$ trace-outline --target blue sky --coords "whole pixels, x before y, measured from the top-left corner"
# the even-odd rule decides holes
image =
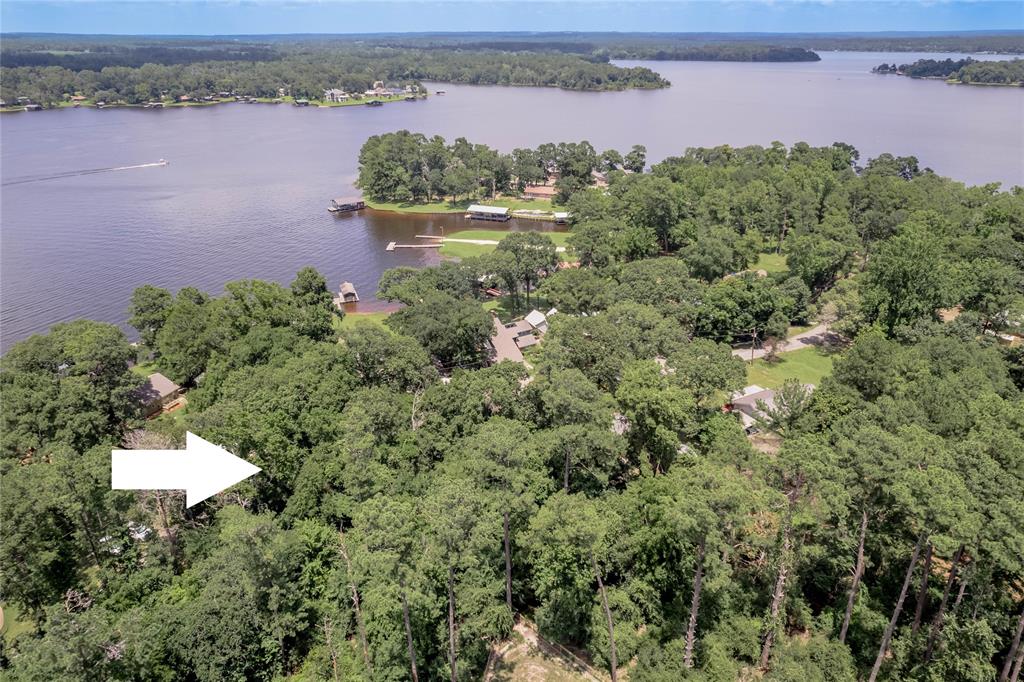
[[[908,1],[830,0],[621,0],[617,2],[522,0],[439,1],[429,0],[0,0],[0,30],[7,32],[50,32],[140,34],[233,34],[406,32],[410,31],[523,30],[731,32],[956,31],[1007,29],[1024,29],[1024,0],[926,0]]]

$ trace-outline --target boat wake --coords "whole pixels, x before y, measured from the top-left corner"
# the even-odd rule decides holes
[[[47,175],[27,176],[16,178],[0,183],[0,186],[7,186],[32,183],[86,175],[138,169],[154,167],[166,166],[169,162],[161,158],[158,162],[116,167],[92,169],[85,169],[61,172]]]

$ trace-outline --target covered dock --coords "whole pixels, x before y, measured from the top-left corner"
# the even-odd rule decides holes
[[[342,197],[333,199],[327,210],[333,213],[357,211],[365,208],[365,202],[361,196],[353,196],[349,197]]]
[[[466,217],[470,219],[505,222],[511,218],[511,213],[509,208],[503,207],[489,206],[474,204],[468,207]]]
[[[345,281],[340,284],[338,295],[333,298],[333,304],[339,309],[343,309],[344,305],[350,303],[356,303],[360,301],[354,285],[350,282]]]

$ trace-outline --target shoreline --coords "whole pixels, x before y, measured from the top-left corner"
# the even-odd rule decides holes
[[[447,200],[443,202],[446,206],[441,206],[442,202],[400,204],[392,202],[378,202],[368,199],[364,199],[367,208],[375,211],[406,215],[456,215],[465,213],[469,205],[476,203],[484,205],[508,208],[512,211],[541,211],[552,214],[557,210],[549,200],[543,199],[525,199],[514,197],[502,197],[498,198],[473,200],[463,200],[452,206]]]
[[[61,102],[54,106],[44,106],[38,111],[48,111],[83,108],[98,109],[164,109],[194,107],[207,107],[226,104],[261,104],[288,105],[311,109],[334,108],[353,106],[366,106],[368,102],[375,100],[383,103],[404,102],[406,95],[390,95],[370,98],[354,99],[342,102],[333,102],[318,100],[307,100],[307,105],[295,105],[295,98],[288,96],[277,98],[259,97],[249,101],[232,98],[218,98],[212,101],[188,101],[160,102],[161,107],[154,107],[146,103],[110,103],[99,107],[96,102],[89,100],[78,102]],[[16,113],[28,111],[25,104],[0,108],[0,113]],[[416,101],[427,100],[427,94],[416,96]]]

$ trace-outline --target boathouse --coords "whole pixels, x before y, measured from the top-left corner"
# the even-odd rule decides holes
[[[508,221],[511,217],[509,208],[473,204],[468,207],[466,217],[471,219],[478,220],[499,221],[501,222]]]
[[[294,102],[294,106],[304,107],[309,106],[309,101],[306,99],[296,99]]]
[[[332,200],[328,210],[333,213],[357,211],[365,208],[365,201],[360,197],[346,197],[336,198]]]
[[[347,281],[341,283],[339,291],[340,293],[340,297],[343,303],[355,303],[359,301],[359,297],[353,284]]]

